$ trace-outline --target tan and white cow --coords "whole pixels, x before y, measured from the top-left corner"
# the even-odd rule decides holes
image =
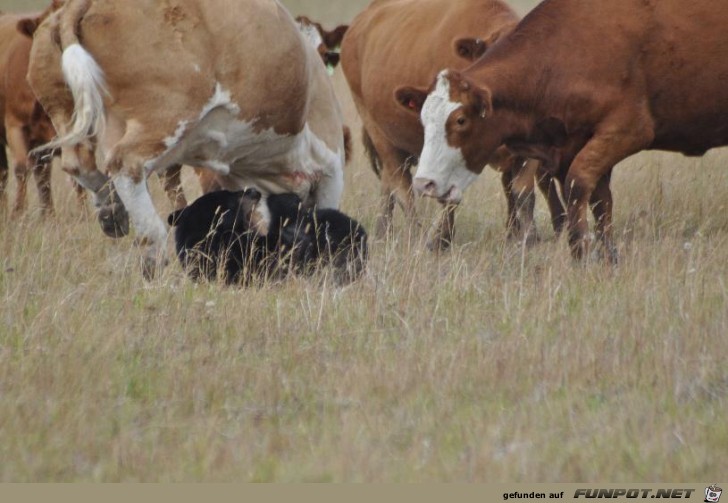
[[[144,248],[144,272],[150,276],[163,261],[168,230],[154,207],[145,182],[148,175],[177,164],[188,164],[214,170],[223,188],[237,190],[253,185],[265,193],[294,192],[308,204],[324,208],[338,208],[343,186],[344,151],[341,112],[321,57],[302,37],[288,11],[277,0],[171,0],[165,3],[140,0],[69,0],[63,9],[39,28],[31,55],[29,82],[61,135],[50,147],[61,146],[63,167],[94,193],[109,228],[123,228],[123,209],[111,192],[105,176],[88,162],[95,145],[102,146],[104,166]]]

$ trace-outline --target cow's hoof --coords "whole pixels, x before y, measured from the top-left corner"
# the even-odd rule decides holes
[[[435,236],[428,240],[426,244],[427,249],[431,252],[439,253],[440,252],[444,252],[449,250],[452,244],[452,240],[441,236]]]
[[[616,246],[612,245],[607,245],[601,244],[596,247],[594,251],[595,255],[598,260],[607,264],[611,266],[619,266],[619,254]]]
[[[108,236],[114,238],[119,238],[128,235],[129,231],[129,221],[128,214],[122,203],[113,203],[109,205],[101,207],[98,212],[98,219],[104,233]]]
[[[376,219],[375,230],[375,239],[380,240],[385,240],[393,238],[394,234],[393,229],[391,218],[381,215]]]
[[[146,281],[151,281],[160,275],[162,271],[168,264],[168,260],[164,257],[159,258],[147,256],[142,258],[142,272],[143,276]]]
[[[538,244],[541,240],[540,236],[536,230],[530,230],[524,234],[521,232],[509,232],[507,235],[507,241],[510,243],[519,244],[517,245],[525,244],[526,247],[529,248]]]

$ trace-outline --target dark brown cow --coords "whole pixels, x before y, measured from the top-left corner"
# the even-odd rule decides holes
[[[37,163],[29,161],[28,152],[33,148],[48,142],[55,136],[55,131],[49,119],[36,99],[26,79],[32,36],[38,23],[44,19],[50,12],[58,7],[59,2],[54,2],[45,12],[29,14],[0,14],[0,120],[0,206],[4,209],[6,205],[6,194],[9,166],[5,148],[7,144],[14,162],[17,187],[13,212],[17,214],[25,210],[27,205],[27,178],[31,167],[35,178],[43,214],[53,213],[51,189],[51,164],[49,158]]]
[[[299,16],[295,18],[299,26],[299,30],[303,33],[316,49],[327,67],[331,74],[340,61],[339,47],[345,34],[348,29],[348,25],[339,25],[334,30],[330,31],[325,30],[320,23],[316,22],[305,16]]]
[[[364,142],[371,155],[372,166],[381,179],[383,206],[377,227],[379,237],[390,227],[395,203],[399,202],[408,217],[414,217],[414,202],[410,166],[415,164],[423,146],[424,132],[417,113],[424,100],[424,94],[410,93],[403,86],[427,86],[438,72],[447,67],[465,68],[484,53],[486,49],[516,26],[519,17],[501,0],[393,0],[374,2],[353,20],[342,44],[342,67],[364,126]],[[500,172],[509,205],[508,227],[511,235],[519,237],[531,227],[534,199],[534,174],[539,163],[512,156],[504,149],[483,161],[481,168],[488,163]],[[455,205],[448,205],[429,242],[429,247],[446,247],[451,242]],[[557,196],[551,199],[556,215],[561,215],[563,210]],[[531,79],[530,72],[525,72],[522,79]],[[542,184],[547,188],[549,179]]]
[[[427,136],[415,181],[415,189],[422,194],[447,200],[457,200],[491,154],[503,143],[518,154],[540,157],[564,182],[564,191],[568,204],[569,241],[574,258],[584,257],[589,251],[587,208],[590,204],[596,221],[596,234],[605,257],[616,262],[617,256],[612,237],[612,198],[609,181],[614,164],[644,149],[660,149],[698,156],[712,148],[728,144],[728,58],[725,53],[728,46],[728,3],[705,0],[611,0],[607,2],[585,2],[581,0],[546,0],[525,18],[513,33],[490,50],[476,64],[464,71],[444,71],[438,76],[421,112]]]

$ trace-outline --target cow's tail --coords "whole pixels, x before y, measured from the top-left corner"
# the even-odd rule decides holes
[[[64,8],[59,21],[59,35],[62,52],[62,69],[65,80],[73,96],[74,104],[74,112],[67,133],[50,143],[50,147],[59,147],[78,144],[89,138],[97,137],[103,134],[105,123],[104,96],[107,92],[103,72],[93,57],[81,44],[78,32],[82,19],[91,6],[91,0],[71,0]]]
[[[378,178],[381,178],[381,170],[382,166],[381,160],[368,133],[364,127],[362,127],[362,140],[364,148],[370,163],[372,169]]]

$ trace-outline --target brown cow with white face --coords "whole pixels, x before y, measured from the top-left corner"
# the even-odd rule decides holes
[[[604,257],[614,262],[618,258],[612,238],[612,198],[609,181],[614,164],[644,149],[661,149],[699,156],[709,149],[728,144],[728,58],[725,51],[728,46],[728,4],[709,0],[611,0],[607,2],[585,2],[581,0],[547,0],[534,9],[507,38],[503,39],[478,62],[464,71],[446,70],[438,76],[421,112],[427,136],[414,183],[419,193],[440,199],[457,200],[477,175],[479,168],[503,142],[516,152],[540,158],[562,179],[568,206],[569,241],[574,258],[584,257],[589,250],[587,207],[591,206],[596,222],[596,232]],[[522,79],[528,73],[536,78]]]
[[[334,30],[328,31],[322,27],[320,23],[312,20],[306,16],[299,16],[295,18],[299,26],[299,29],[309,41],[316,49],[330,73],[331,74],[340,61],[340,55],[338,51],[345,33],[348,29],[348,25],[339,25]]]
[[[49,147],[62,146],[62,165],[83,185],[93,191],[111,227],[122,228],[125,207],[144,251],[144,270],[148,277],[164,262],[167,229],[154,207],[145,183],[148,174],[178,164],[192,164],[216,171],[224,189],[237,190],[253,185],[264,193],[296,192],[306,204],[326,208],[337,208],[343,187],[344,152],[341,113],[326,71],[317,52],[303,39],[289,13],[275,0],[179,0],[161,3],[138,0],[69,0],[62,9],[39,27],[31,55],[29,81],[61,137]],[[93,149],[100,146],[106,169],[99,171],[92,167]],[[120,202],[110,192],[104,171],[109,173]]]
[[[373,167],[381,179],[383,206],[377,229],[380,236],[390,229],[394,205],[398,202],[409,217],[413,217],[415,208],[410,167],[416,163],[424,143],[424,132],[419,116],[426,89],[438,72],[446,68],[465,68],[515,27],[519,19],[513,10],[500,0],[392,0],[374,2],[353,20],[342,44],[342,67],[364,126],[364,142],[370,153]],[[534,175],[539,163],[513,156],[503,149],[482,162],[481,169],[488,163],[501,172],[509,209],[508,226],[510,235],[519,238],[531,228],[534,201]],[[448,246],[452,239],[455,206],[451,199],[430,240],[429,246],[435,248]],[[564,211],[554,189],[550,201],[557,224]],[[532,78],[529,71],[521,77],[525,80]],[[548,189],[550,180],[543,180],[543,188]]]

